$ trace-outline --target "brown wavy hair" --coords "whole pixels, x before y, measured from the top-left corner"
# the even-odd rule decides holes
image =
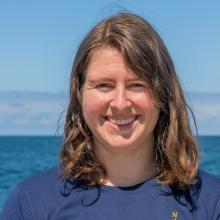
[[[104,166],[98,159],[93,151],[92,142],[92,134],[83,117],[81,103],[82,93],[87,67],[94,52],[103,46],[109,46],[118,50],[121,54],[128,67],[137,75],[147,81],[160,109],[159,117],[153,133],[154,137],[154,148],[155,162],[158,168],[159,172],[157,177],[160,183],[174,186],[181,190],[188,187],[196,182],[196,174],[198,166],[199,156],[199,152],[196,140],[192,133],[189,120],[188,110],[191,112],[196,126],[195,118],[185,99],[183,92],[178,80],[173,63],[168,51],[159,35],[149,23],[143,18],[137,15],[129,13],[120,13],[103,20],[94,27],[91,30],[84,39],[78,49],[73,64],[70,83],[70,98],[64,130],[65,135],[63,144],[60,155],[62,168],[63,168],[61,176],[80,181],[87,185],[100,185],[100,180],[106,177],[106,171]]]

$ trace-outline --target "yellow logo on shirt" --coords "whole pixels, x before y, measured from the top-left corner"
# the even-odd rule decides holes
[[[171,216],[173,220],[177,220],[178,216],[178,212],[176,211],[172,211]]]

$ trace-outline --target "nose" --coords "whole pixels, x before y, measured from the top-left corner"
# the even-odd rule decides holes
[[[128,97],[128,95],[125,88],[122,86],[120,87],[115,89],[113,97],[110,104],[111,107],[120,111],[120,110],[124,110],[130,107],[131,105],[131,103]]]

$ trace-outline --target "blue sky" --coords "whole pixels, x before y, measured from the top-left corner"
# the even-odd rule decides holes
[[[214,126],[212,133],[220,133],[220,109],[219,105],[220,89],[220,64],[219,60],[220,42],[220,1],[191,0],[179,1],[172,0],[168,1],[134,1],[124,0],[113,1],[97,0],[89,1],[55,0],[21,1],[10,0],[0,2],[0,25],[1,29],[0,40],[0,111],[1,115],[0,122],[0,134],[7,133],[3,128],[7,123],[6,118],[16,116],[22,108],[23,97],[15,101],[16,94],[35,94],[32,98],[32,102],[25,99],[25,107],[20,113],[19,119],[14,126],[14,133],[22,132],[22,124],[26,120],[30,120],[29,128],[23,131],[33,133],[54,133],[55,124],[45,120],[43,124],[37,125],[31,119],[34,114],[45,113],[44,117],[49,119],[47,114],[52,115],[50,120],[55,120],[64,107],[67,99],[65,95],[68,90],[68,82],[73,58],[77,47],[89,29],[103,18],[122,9],[142,15],[154,26],[164,40],[172,56],[180,79],[184,89],[192,95],[193,104],[201,111],[197,115],[201,122],[205,120],[202,126],[203,133],[210,133],[210,128]],[[38,93],[40,98],[44,94],[56,109],[48,107],[47,103],[37,98]],[[31,116],[27,119],[26,111],[33,111]],[[49,94],[57,95],[57,103]],[[7,103],[5,97],[12,98]],[[215,117],[214,123],[209,116]],[[14,96],[7,95],[13,92]],[[213,92],[215,98],[211,99]],[[10,105],[10,111],[6,108]],[[26,116],[22,120],[22,114]],[[33,104],[35,97],[37,101]],[[26,105],[32,106],[28,109]],[[10,133],[10,126],[7,132]]]

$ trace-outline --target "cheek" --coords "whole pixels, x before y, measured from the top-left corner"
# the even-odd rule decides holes
[[[139,94],[134,97],[133,98],[134,103],[135,101],[135,105],[139,106],[140,109],[144,111],[150,111],[154,109],[155,107],[155,106],[152,100],[148,95],[143,94]]]
[[[157,122],[159,115],[159,110],[156,106],[152,99],[148,97],[143,97],[145,98],[141,97],[143,98],[140,97],[139,99],[136,99],[136,103],[138,106],[140,110],[144,117],[144,118],[148,119],[148,120],[153,122]]]
[[[100,115],[103,111],[104,113],[105,105],[105,99],[102,98],[94,94],[85,93],[83,96],[82,103],[83,115],[86,121],[93,121],[98,119],[96,118],[101,116]]]

